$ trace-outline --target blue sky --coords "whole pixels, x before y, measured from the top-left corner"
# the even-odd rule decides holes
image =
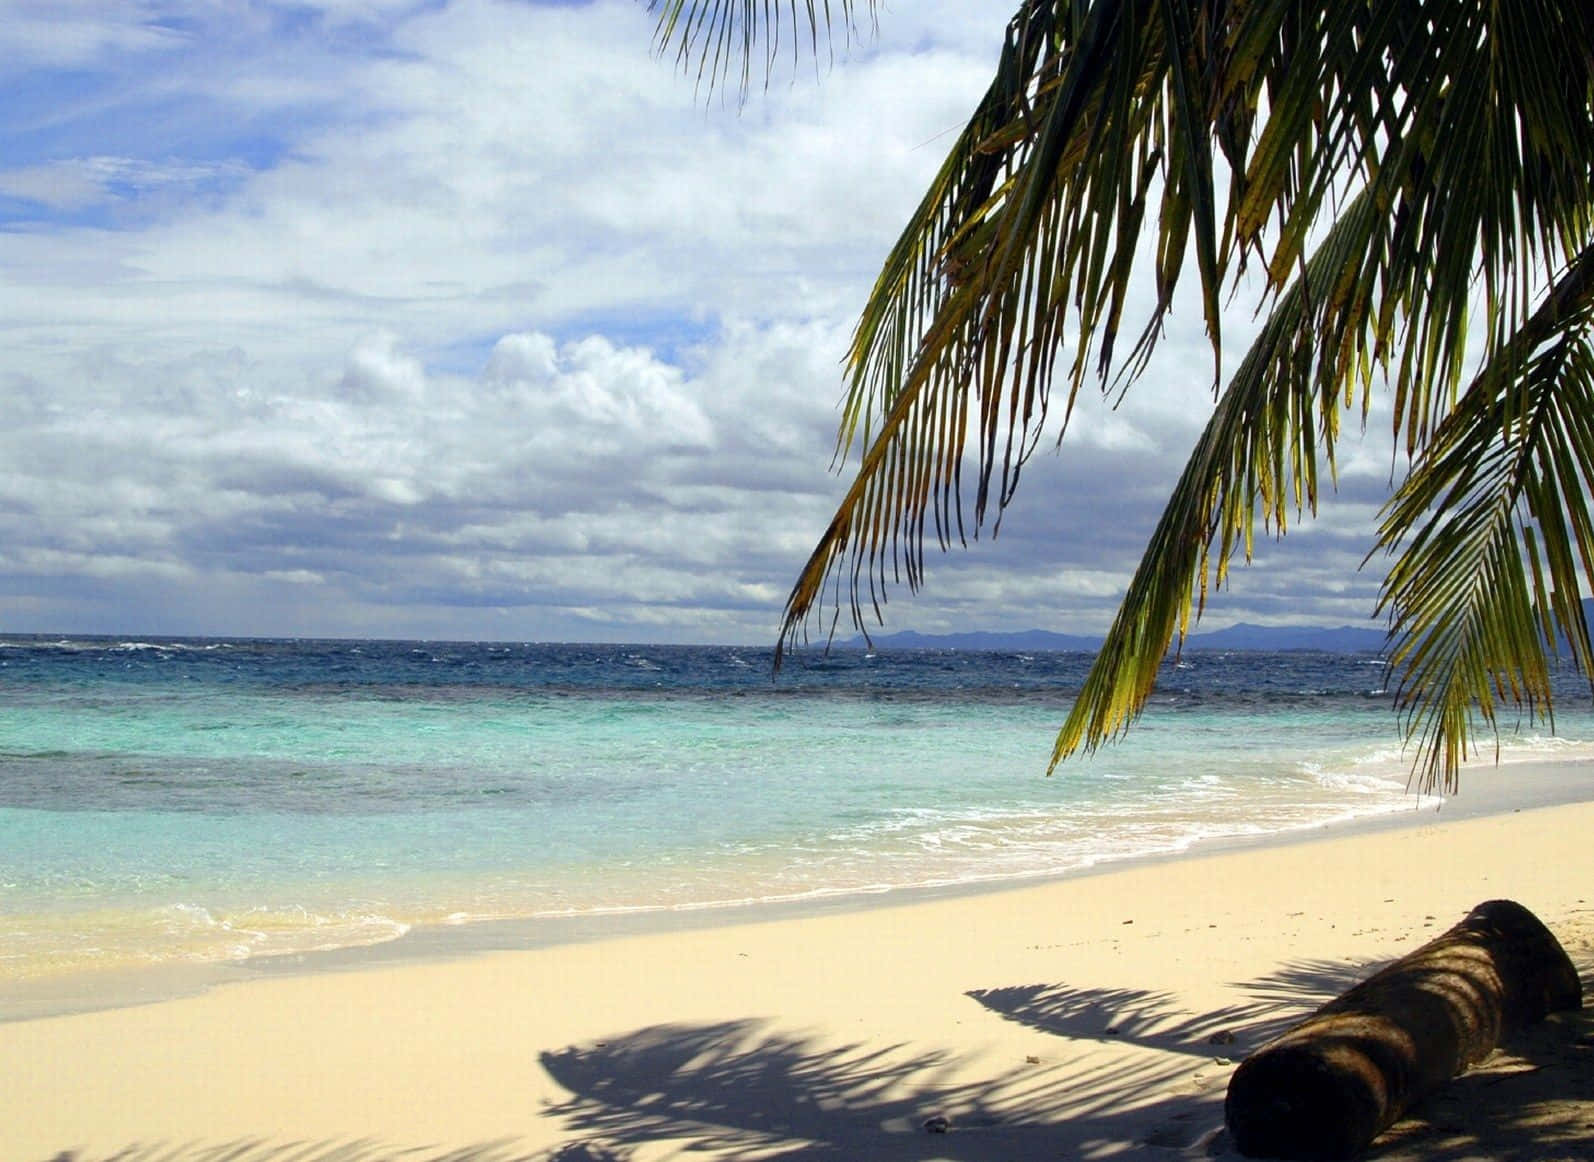
[[[329,0],[301,3],[0,0],[0,308],[6,351],[0,386],[0,629],[11,631],[770,642],[786,591],[844,488],[829,468],[848,331],[887,246],[987,81],[1010,4],[928,2],[882,11],[879,32],[837,47],[835,63],[778,74],[743,105],[705,95],[651,49],[652,20],[641,3],[537,4],[496,0]],[[1087,400],[1060,452],[1038,455],[998,539],[932,561],[926,592],[893,595],[887,628],[1103,630],[1211,399],[1199,313],[1180,312],[1147,375],[1120,410]],[[1377,577],[1357,572],[1391,468],[1378,441],[1344,455],[1339,492],[1309,532],[1268,543],[1213,606],[1208,621],[1362,622],[1371,614]],[[1229,342],[1251,326],[1243,297],[1235,306]]]

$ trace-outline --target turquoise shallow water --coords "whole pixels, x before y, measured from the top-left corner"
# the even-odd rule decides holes
[[[1261,836],[1414,807],[1377,659],[1327,654],[1194,654],[1166,672],[1153,705],[1127,741],[1044,778],[1052,737],[1089,662],[1083,655],[909,652],[806,657],[771,683],[768,654],[747,649],[354,642],[242,642],[9,638],[0,649],[0,980],[95,968],[226,960],[386,941],[415,926],[505,918],[707,907],[1061,874],[1117,860],[1176,851],[1207,839]],[[1506,737],[1505,759],[1594,755],[1586,689],[1570,678],[1554,740],[1535,732]]]

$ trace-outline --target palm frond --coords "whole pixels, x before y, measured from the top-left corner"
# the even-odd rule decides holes
[[[1221,289],[1254,259],[1262,267],[1261,334],[1220,394],[1052,758],[1119,734],[1140,711],[1166,648],[1190,626],[1237,552],[1249,555],[1256,517],[1281,534],[1291,513],[1315,511],[1322,465],[1331,473],[1340,413],[1388,386],[1397,436],[1419,465],[1385,525],[1383,545],[1402,550],[1386,594],[1405,666],[1400,696],[1429,772],[1451,779],[1460,750],[1453,701],[1493,713],[1482,678],[1542,698],[1520,609],[1569,633],[1577,562],[1586,570],[1594,541],[1582,509],[1593,448],[1578,425],[1584,349],[1563,312],[1554,341],[1530,342],[1541,315],[1534,288],[1557,281],[1560,302],[1594,230],[1594,5],[1533,0],[1506,8],[1462,0],[1024,0],[1009,25],[994,80],[887,259],[854,333],[838,461],[859,450],[858,473],[788,597],[777,653],[806,634],[810,616],[830,602],[867,633],[893,583],[921,584],[927,534],[944,548],[999,521],[1049,417],[1065,432],[1077,393],[1091,377],[1123,391],[1146,369],[1187,263],[1194,263],[1217,385],[1222,364]],[[1493,478],[1433,495],[1428,490],[1460,466],[1448,450],[1498,436],[1488,425],[1545,409],[1510,489]],[[1499,589],[1502,610],[1455,630],[1439,623],[1475,612],[1431,572],[1432,563],[1466,558]],[[704,58],[710,39],[748,33],[753,7],[675,4],[663,8],[700,22],[665,37]],[[1122,367],[1116,351],[1134,279],[1148,273],[1156,292]],[[1421,496],[1454,519],[1416,533]],[[1484,371],[1465,390],[1469,336],[1480,336]]]
[[[1491,270],[1484,247],[1500,230],[1489,214],[1510,217],[1511,182],[1524,159],[1463,148],[1447,165],[1471,170],[1473,184],[1496,188],[1499,206],[1476,195],[1451,196],[1457,174],[1436,183],[1427,150],[1399,147],[1385,151],[1300,278],[1275,302],[1263,330],[1221,398],[1165,510],[1112,627],[1053,749],[1052,767],[1078,749],[1090,750],[1128,729],[1152,690],[1160,661],[1176,637],[1181,640],[1238,549],[1249,559],[1256,511],[1279,534],[1285,530],[1289,507],[1316,511],[1318,447],[1332,468],[1338,398],[1350,406],[1359,395],[1365,407],[1377,367],[1390,368],[1396,396],[1395,423],[1406,428],[1413,448],[1427,445],[1432,416],[1449,412],[1447,387],[1461,372],[1473,270]],[[1311,132],[1283,98],[1260,142],[1237,213],[1244,218],[1260,191],[1288,184],[1274,127],[1292,124],[1299,135]],[[1432,60],[1471,38],[1444,26],[1402,31],[1386,20],[1407,59],[1428,55],[1431,70],[1483,68],[1476,59],[1441,67]],[[1522,334],[1496,339],[1502,323],[1521,319],[1520,298],[1507,304],[1489,297],[1493,366],[1512,367],[1523,351]],[[1398,117],[1362,117],[1397,133],[1435,119],[1460,133],[1444,102],[1415,102]],[[1427,704],[1442,667],[1413,672],[1401,695],[1408,712]],[[1289,270],[1298,231],[1283,222],[1270,277]],[[1495,110],[1473,99],[1465,133],[1487,142]],[[1450,225],[1437,226],[1418,244],[1425,219],[1491,222],[1477,236],[1452,237]],[[1434,740],[1454,732],[1420,738],[1419,761],[1434,760],[1451,780],[1458,751],[1435,758]],[[1552,317],[1568,317],[1568,290],[1561,290]]]
[[[1282,534],[1293,511],[1315,510],[1319,491],[1319,448],[1331,465],[1341,406],[1337,366],[1346,350],[1353,365],[1364,363],[1368,340],[1357,296],[1344,293],[1342,286],[1374,282],[1386,256],[1387,234],[1374,197],[1366,191],[1348,207],[1272,313],[1224,391],[1165,508],[1119,610],[1055,744],[1051,767],[1078,749],[1090,750],[1122,733],[1137,718],[1153,688],[1160,664],[1176,634],[1181,641],[1204,605],[1210,589],[1223,583],[1230,558],[1237,552],[1250,556],[1258,508],[1266,524]]]
[[[1172,157],[1183,159],[1179,181],[1164,195],[1159,225],[1170,244],[1155,318],[1169,309],[1187,235],[1198,236],[1205,300],[1214,303],[1224,275],[1204,143],[1180,138],[1206,121],[1191,103],[1210,87],[1212,41],[1202,39],[1188,20],[1168,24],[1169,5],[1148,0],[1076,4],[1033,1],[1010,24],[995,80],[888,258],[858,326],[849,358],[852,380],[838,455],[858,440],[865,446],[858,474],[789,598],[781,647],[797,636],[830,581],[847,586],[854,623],[865,629],[865,606],[877,614],[888,581],[920,584],[927,524],[944,547],[1006,506],[1050,408],[1057,353],[1073,320],[1077,355],[1068,375],[1065,416],[1097,353],[1101,369],[1109,367],[1151,189]],[[962,498],[965,455],[975,460],[972,514],[966,514]]]
[[[1379,546],[1400,552],[1385,582],[1380,605],[1393,615],[1391,665],[1398,675],[1397,700],[1419,745],[1414,775],[1424,789],[1454,789],[1460,764],[1475,748],[1474,716],[1495,729],[1500,701],[1521,708],[1530,716],[1552,713],[1552,693],[1546,650],[1562,635],[1583,672],[1594,672],[1594,661],[1580,599],[1594,575],[1594,523],[1588,507],[1594,479],[1594,350],[1588,339],[1594,320],[1594,246],[1580,254],[1530,319],[1476,376],[1384,513]]]
[[[790,52],[794,66],[806,52],[820,59],[822,36],[828,50],[836,23],[851,38],[859,5],[858,0],[819,0],[784,0],[648,0],[648,10],[656,15],[654,44],[661,55],[673,52],[681,70],[694,73],[697,87],[713,92],[734,76],[740,93],[746,95],[752,84],[756,63],[761,60],[766,85],[784,51]],[[863,0],[872,20],[876,0]]]

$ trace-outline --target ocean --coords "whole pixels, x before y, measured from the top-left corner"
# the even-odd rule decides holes
[[[15,635],[0,640],[0,984],[101,969],[228,962],[380,944],[410,933],[567,917],[691,912],[1056,876],[1215,842],[1254,839],[1438,805],[1412,795],[1383,665],[1375,655],[1193,651],[1166,666],[1151,706],[1126,740],[1044,776],[1053,737],[1089,665],[1088,654],[913,650],[801,652],[772,680],[770,651],[756,648],[356,641],[64,638]],[[1585,680],[1565,674],[1554,737],[1536,726],[1502,734],[1501,763],[1469,771],[1462,785],[1508,776],[1514,763],[1594,758],[1594,721]]]

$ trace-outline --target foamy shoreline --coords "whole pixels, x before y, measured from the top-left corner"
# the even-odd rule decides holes
[[[633,936],[788,920],[1008,892],[1042,884],[1103,875],[1223,852],[1314,842],[1356,834],[1594,800],[1594,761],[1532,758],[1496,766],[1480,763],[1464,772],[1461,794],[1447,800],[1411,795],[1407,806],[1251,835],[1225,835],[1202,839],[1180,848],[1106,860],[1068,870],[921,885],[823,891],[782,899],[740,899],[677,907],[608,909],[567,914],[475,919],[460,923],[419,923],[390,939],[279,954],[268,953],[228,960],[166,963],[54,974],[22,980],[0,978],[0,1023],[93,1011],[179,998],[264,976],[300,975],[455,959],[487,953],[530,950]]]
[[[865,899],[865,906],[588,937],[526,950],[458,955],[459,947],[388,963],[341,964],[345,970],[246,975],[196,996],[0,1025],[0,1162],[40,1162],[68,1150],[89,1161],[135,1146],[174,1145],[173,1162],[198,1162],[225,1142],[257,1141],[251,1160],[290,1156],[288,1143],[311,1143],[305,1159],[360,1141],[345,1157],[363,1162],[386,1149],[415,1149],[424,1160],[455,1150],[482,1162],[561,1157],[633,1162],[676,1157],[996,1158],[1191,1153],[1212,1149],[1231,1062],[1378,962],[1412,948],[1487,897],[1515,897],[1549,923],[1586,974],[1594,963],[1594,802],[1521,808],[1548,774],[1546,793],[1587,785],[1592,771],[1558,764],[1514,782],[1499,803],[1472,777],[1457,804],[1291,842],[1241,847],[988,891]],[[1592,1117],[1585,1086],[1580,1099],[1534,1105],[1578,1131]],[[924,1132],[932,1116],[948,1118],[948,1136]],[[1522,1132],[1520,1119],[1502,1118],[1499,1131]]]

